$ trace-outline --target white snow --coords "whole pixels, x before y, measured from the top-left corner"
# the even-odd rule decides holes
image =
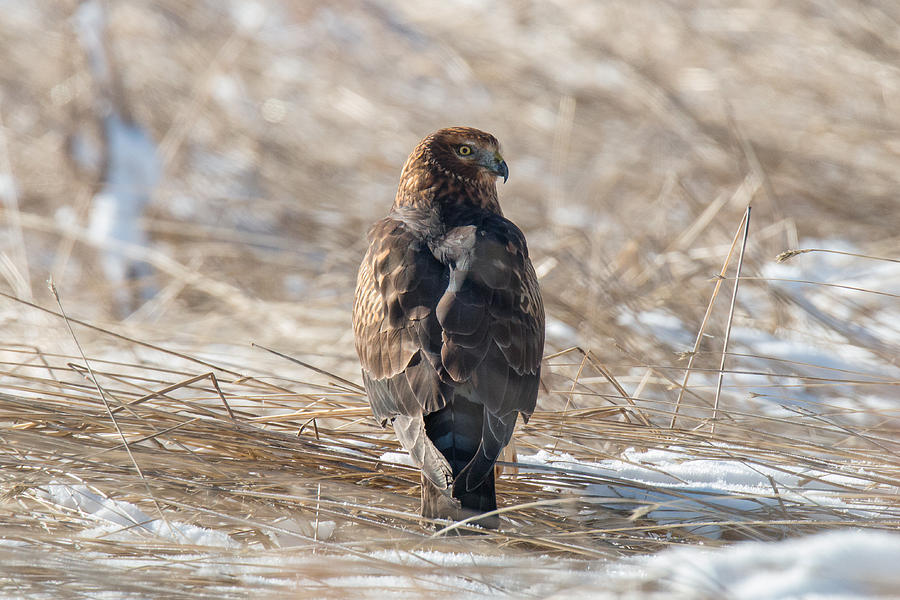
[[[625,450],[620,459],[595,462],[580,461],[568,454],[544,449],[533,455],[517,457],[520,473],[526,473],[529,466],[550,469],[561,474],[578,474],[609,481],[586,485],[579,493],[595,498],[605,508],[640,512],[642,516],[663,525],[683,525],[683,531],[712,539],[721,538],[722,527],[709,522],[746,519],[748,514],[759,515],[760,519],[771,519],[770,513],[782,506],[832,509],[849,518],[863,518],[876,515],[843,500],[842,491],[847,488],[858,488],[870,483],[868,479],[798,467],[787,472],[739,459],[730,460],[699,457],[688,449],[673,448],[666,450]],[[412,466],[409,456],[404,453],[388,452],[381,456],[382,461]],[[545,489],[559,492],[562,498],[571,484],[556,486],[550,484]],[[825,512],[816,517],[822,520],[837,519],[833,514]],[[690,523],[705,523],[695,527]]]
[[[723,390],[734,399],[755,397],[767,400],[760,408],[769,415],[785,415],[781,407],[799,404],[815,412],[836,404],[868,406],[876,396],[875,388],[885,402],[897,397],[889,386],[900,377],[900,368],[893,359],[900,351],[900,263],[829,252],[806,252],[779,264],[773,260],[763,263],[758,273],[745,272],[739,293],[740,305],[734,316]],[[700,322],[686,323],[672,313],[657,308],[641,310],[623,307],[616,318],[617,325],[645,339],[654,337],[674,352],[691,351]],[[821,248],[861,254],[866,252],[839,239],[802,239],[799,248]],[[720,353],[724,331],[708,325],[701,351]],[[711,389],[716,376],[696,370],[690,377],[690,386],[698,390]],[[725,311],[728,302],[720,295],[714,310]]]
[[[634,562],[635,571],[622,570],[621,580],[648,579],[666,582],[667,592],[671,598],[728,598],[734,600],[771,600],[793,598],[828,598],[895,597],[900,593],[900,535],[865,530],[844,530],[824,533],[777,543],[747,542],[716,550],[693,547],[678,548]]]
[[[53,483],[36,489],[38,499],[97,524],[80,532],[82,538],[117,540],[150,536],[192,547],[217,547],[242,554],[240,561],[214,554],[183,554],[182,565],[198,564],[201,572],[234,578],[234,584],[291,588],[297,584],[291,569],[326,564],[316,583],[322,589],[352,589],[359,598],[414,597],[453,590],[457,598],[479,598],[501,590],[514,594],[527,592],[554,598],[712,598],[755,599],[888,597],[900,588],[900,534],[847,529],[775,543],[745,542],[721,548],[686,546],[651,555],[620,560],[526,559],[515,554],[392,550],[377,551],[365,558],[348,554],[338,556],[310,554],[305,550],[289,551],[299,540],[313,538],[325,541],[333,537],[337,525],[332,520],[312,523],[288,519],[272,524],[282,533],[271,537],[281,552],[263,552],[258,545],[239,542],[223,533],[151,514],[127,501],[111,498],[83,484]],[[637,505],[620,502],[627,499],[653,503],[655,508],[644,516],[663,523],[707,518],[708,506],[746,510],[772,496],[772,482],[779,486],[780,502],[823,503],[838,507],[843,503],[828,484],[854,484],[853,476],[801,471],[789,475],[736,460],[703,460],[678,449],[645,451],[627,450],[620,459],[589,463],[546,450],[519,459],[521,473],[531,465],[609,478],[611,483],[592,484],[585,489],[610,508],[634,509]],[[140,567],[133,561],[97,556],[98,563],[123,568]],[[384,453],[381,460],[409,464],[406,453]],[[708,525],[693,532],[715,537],[718,529]],[[825,480],[816,484],[806,483],[811,476]],[[463,567],[476,567],[474,578]],[[848,514],[861,508],[846,506]],[[646,485],[657,489],[648,493]]]
[[[562,343],[578,338],[578,333],[576,329],[565,323],[548,315],[546,319],[545,332],[546,338],[551,341]]]
[[[94,0],[90,0],[79,5],[73,20],[79,40],[88,57],[92,76],[102,98],[97,112],[102,122],[105,141],[105,167],[102,174],[104,187],[95,195],[91,208],[88,228],[91,237],[102,250],[101,264],[108,283],[113,289],[117,310],[124,316],[137,308],[126,286],[129,281],[138,280],[150,273],[149,265],[131,260],[114,249],[104,248],[105,241],[120,242],[143,246],[148,245],[148,239],[140,221],[144,210],[161,175],[162,167],[154,141],[148,131],[139,124],[126,117],[127,110],[114,92],[114,75],[106,48],[106,17],[103,4]],[[77,160],[84,164],[100,163],[86,141],[80,139],[75,148]],[[156,291],[144,280],[139,291],[141,300],[148,300]]]
[[[106,82],[110,76],[110,71],[103,40],[106,21],[102,4],[93,0],[89,0],[81,4],[76,11],[73,20],[80,41],[87,52],[92,72],[94,76]]]
[[[0,200],[6,202],[8,198],[13,198],[18,195],[15,181],[11,175],[7,173],[0,173]]]
[[[364,598],[407,597],[428,597],[431,592],[454,590],[458,599],[493,597],[504,592],[515,597],[536,597],[557,599],[650,598],[694,599],[699,598],[728,598],[734,600],[777,600],[795,598],[851,598],[896,597],[900,586],[900,535],[865,530],[844,530],[774,543],[744,542],[716,549],[693,546],[676,548],[647,557],[637,557],[616,562],[534,558],[526,560],[512,556],[490,556],[476,553],[385,551],[374,553],[371,558],[389,565],[420,566],[422,570],[416,576],[398,576],[385,567],[380,574],[361,574],[357,559],[348,559],[347,575],[326,578],[322,581],[326,586],[354,587],[354,597]]]
[[[97,527],[83,531],[81,537],[113,539],[137,535],[150,535],[188,545],[224,547],[237,547],[232,539],[223,533],[189,524],[166,520],[159,517],[152,517],[131,503],[106,497],[84,485],[74,485],[54,483],[37,489],[37,496],[46,502],[53,504],[60,508],[68,509],[83,517],[99,522]]]
[[[679,318],[669,313],[659,310],[649,310],[636,313],[622,311],[617,318],[617,324],[621,326],[636,328],[644,332],[649,332],[659,339],[677,347],[687,347],[693,343],[694,334],[685,329],[684,325]]]
[[[103,120],[108,146],[106,181],[103,187],[94,198],[90,213],[89,228],[90,237],[102,248],[105,241],[121,242],[143,246],[148,246],[148,238],[140,222],[145,207],[150,201],[151,193],[160,174],[160,165],[155,145],[147,132],[138,125],[123,121],[119,114],[114,111]],[[131,279],[138,279],[150,273],[149,265],[128,259],[115,250],[107,248],[103,250],[102,265],[108,283],[114,287],[119,312],[126,315],[135,308],[124,285]],[[149,299],[156,292],[143,281],[141,292],[142,300]]]

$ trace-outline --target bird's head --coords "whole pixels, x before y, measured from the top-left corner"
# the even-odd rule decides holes
[[[426,161],[442,173],[464,182],[475,184],[493,184],[496,177],[502,177],[505,183],[509,174],[508,167],[500,152],[499,143],[495,137],[483,131],[467,127],[455,127],[438,130],[423,141]]]
[[[445,207],[471,205],[480,209],[502,214],[499,204],[495,180],[501,176],[505,183],[509,173],[507,165],[500,153],[499,143],[495,137],[477,129],[466,127],[456,127],[438,130],[421,141],[409,156],[402,172],[394,207]]]

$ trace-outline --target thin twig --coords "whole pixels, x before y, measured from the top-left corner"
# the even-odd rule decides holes
[[[649,427],[651,424],[650,420],[644,415],[640,408],[638,408],[634,398],[630,396],[618,382],[610,371],[598,360],[594,357],[592,352],[588,351],[585,355],[594,368],[598,370],[603,376],[614,387],[621,397],[633,407],[636,415],[641,420],[642,424]]]
[[[744,255],[748,238],[751,208],[749,205],[745,211],[743,235],[740,253],[738,258],[737,271],[728,316],[717,382],[711,423],[710,432],[714,434],[715,426],[717,421],[720,396],[723,381],[725,364],[733,321],[734,311],[740,281]]]
[[[692,350],[689,354],[688,361],[681,383],[678,397],[673,408],[672,417],[670,423],[670,429],[675,427],[676,421],[692,370],[694,360],[698,354],[706,326],[711,315],[713,307],[723,281],[746,218],[746,212],[745,215],[736,231],[730,248],[726,256],[716,282],[695,340]]]
[[[812,248],[796,249],[787,250],[779,254],[775,259],[779,263],[784,262],[798,255],[806,253],[815,252],[830,253],[862,258],[899,263],[900,259],[889,258],[830,249]]]
[[[55,300],[69,332],[84,362],[91,380],[95,387],[102,401],[107,414],[111,421],[140,479],[143,483],[148,496],[154,504],[162,521],[166,524],[168,530],[172,532],[178,531],[168,521],[160,504],[153,493],[138,462],[132,452],[131,447],[112,411],[105,392],[98,382],[86,357],[79,341],[72,328],[61,302],[57,289],[51,278],[48,282],[48,286]]]
[[[740,279],[745,280],[751,280],[772,282],[772,281],[810,285],[814,285],[862,292],[884,296],[894,298],[900,298],[900,294],[896,294],[892,293],[846,285],[815,281],[786,278],[779,278],[756,276],[741,276]]]
[[[275,350],[261,345],[251,341],[251,346],[262,349],[275,355],[300,365],[322,375],[333,378],[349,387],[353,391],[365,393],[365,388],[351,381],[330,372]]]

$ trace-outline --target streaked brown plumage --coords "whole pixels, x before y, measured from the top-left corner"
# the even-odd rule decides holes
[[[437,130],[417,145],[404,166],[395,202],[387,217],[375,223],[369,232],[370,245],[359,271],[353,315],[353,327],[363,378],[373,413],[383,426],[390,420],[401,443],[422,470],[422,513],[424,517],[459,519],[496,509],[493,465],[511,438],[519,413],[527,420],[535,408],[544,340],[544,312],[539,288],[522,232],[502,215],[497,196],[496,177],[509,175],[495,137],[471,127]],[[497,527],[497,516],[482,519],[481,525]]]

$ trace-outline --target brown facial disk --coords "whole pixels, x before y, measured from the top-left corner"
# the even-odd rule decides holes
[[[505,181],[508,176],[508,168],[500,153],[499,143],[495,137],[477,129],[465,127],[440,129],[424,139],[410,155],[402,173],[396,201],[397,206],[422,206],[439,203],[448,204],[466,204],[469,199],[480,198],[481,208],[500,213],[497,202],[496,179],[501,176]]]

